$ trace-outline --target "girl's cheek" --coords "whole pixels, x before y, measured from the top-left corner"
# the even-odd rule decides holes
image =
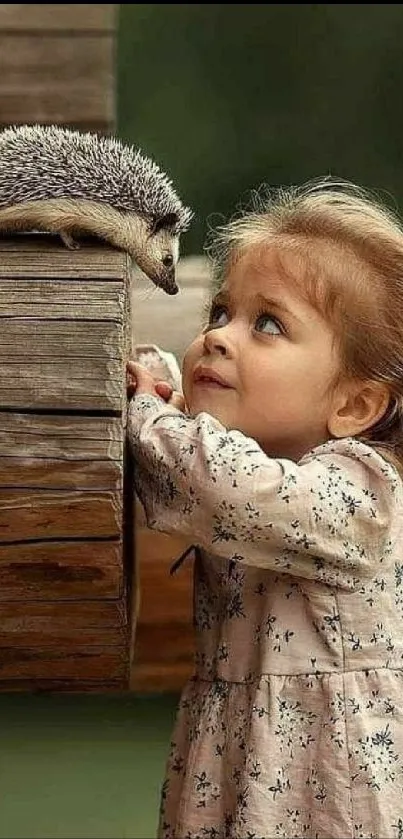
[[[193,375],[196,364],[202,356],[202,352],[203,342],[202,338],[198,338],[189,346],[184,355],[182,366],[182,387],[184,396],[186,401],[190,398],[192,387]]]

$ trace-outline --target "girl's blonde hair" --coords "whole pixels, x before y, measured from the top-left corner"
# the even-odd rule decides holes
[[[265,188],[252,196],[252,205],[230,221],[214,231],[206,248],[212,260],[214,288],[220,287],[232,265],[248,248],[263,249],[269,245],[278,245],[280,255],[291,248],[300,258],[301,272],[293,279],[310,300],[335,326],[340,340],[344,372],[353,377],[387,383],[391,396],[389,406],[383,418],[362,436],[378,446],[386,448],[397,465],[403,470],[403,225],[396,212],[389,208],[373,193],[350,182],[326,178],[309,182],[299,187],[280,188],[273,190]]]

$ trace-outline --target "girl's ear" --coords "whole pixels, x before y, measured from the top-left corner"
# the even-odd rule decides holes
[[[341,385],[335,393],[328,420],[328,431],[332,437],[339,438],[358,435],[375,425],[384,415],[389,405],[391,396],[389,388],[386,384],[378,382],[350,380]]]

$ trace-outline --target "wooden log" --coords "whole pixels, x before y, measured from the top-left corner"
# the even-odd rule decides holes
[[[123,689],[129,685],[133,551],[130,486],[126,492],[125,477],[127,463],[125,442],[126,402],[125,359],[130,347],[130,292],[131,263],[126,254],[95,241],[84,241],[78,251],[67,251],[56,236],[26,235],[0,239],[0,689],[82,690]]]

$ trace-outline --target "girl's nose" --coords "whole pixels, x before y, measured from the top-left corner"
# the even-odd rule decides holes
[[[231,357],[232,353],[232,347],[228,328],[224,326],[215,329],[211,329],[206,332],[204,338],[204,348],[208,354],[216,353],[224,356]]]

